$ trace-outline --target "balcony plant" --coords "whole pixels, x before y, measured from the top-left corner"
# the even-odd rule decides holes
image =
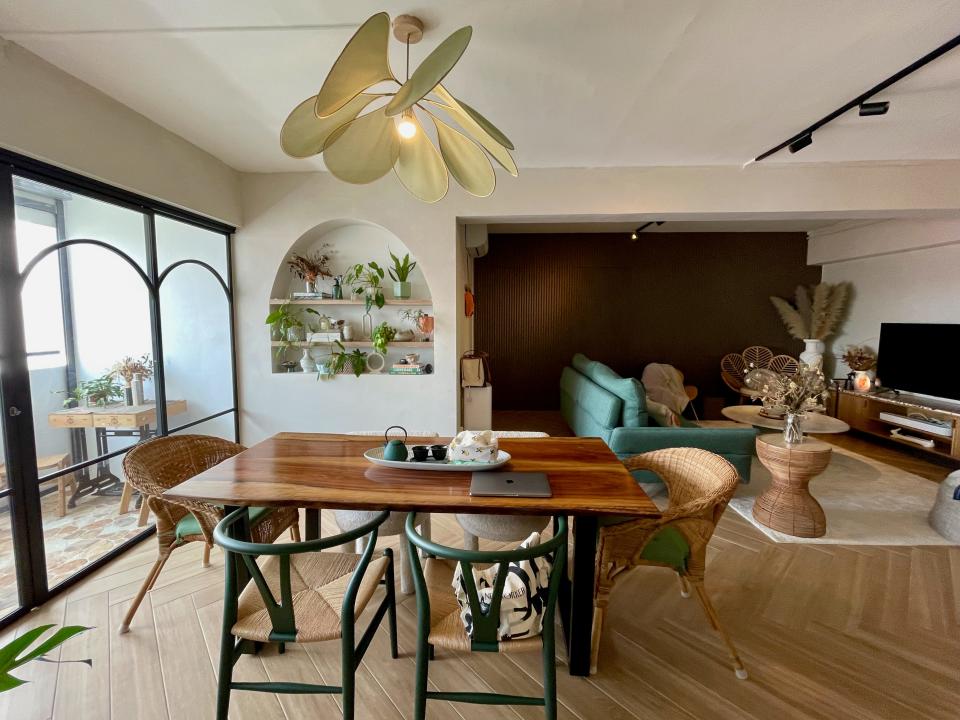
[[[410,274],[417,265],[416,261],[411,262],[409,253],[405,254],[402,260],[396,255],[390,252],[390,256],[394,266],[388,270],[390,276],[394,282],[394,297],[399,299],[411,297],[411,284],[409,281]]]
[[[116,380],[112,371],[99,377],[85,381],[80,381],[62,405],[66,408],[85,406],[89,407],[94,406],[102,407],[124,398],[124,388]]]

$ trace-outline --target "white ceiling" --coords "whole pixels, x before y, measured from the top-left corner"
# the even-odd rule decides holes
[[[53,0],[0,0],[0,33],[243,171],[313,170],[322,162],[289,159],[279,150],[278,132],[289,110],[315,92],[355,27],[375,11],[415,12],[428,24],[425,41],[411,50],[414,64],[455,28],[469,23],[475,28],[471,46],[444,84],[498,124],[516,144],[520,167],[698,165],[741,164],[783,140],[960,32],[960,2],[949,0],[545,0],[426,0],[422,2],[306,0],[89,0],[80,4]],[[891,161],[960,158],[960,48],[882,94],[892,105],[887,116],[863,119],[851,112],[815,135],[814,144],[795,156],[782,151],[771,162]],[[394,45],[394,68],[401,71],[402,47]],[[178,28],[207,28],[202,32],[169,32]]]

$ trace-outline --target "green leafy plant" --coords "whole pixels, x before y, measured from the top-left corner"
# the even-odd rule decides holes
[[[366,370],[366,363],[367,353],[363,352],[357,347],[348,357],[352,371],[358,378]]]
[[[384,270],[376,262],[372,261],[365,266],[361,263],[356,264],[345,274],[344,281],[347,285],[352,286],[356,294],[365,293],[365,311],[369,313],[374,304],[381,309],[385,303],[385,299],[381,285],[381,282],[385,276]]]
[[[35,645],[44,633],[53,628],[54,624],[46,624],[33,629],[26,632],[0,648],[0,693],[8,691],[25,684],[25,681],[15,677],[10,672],[32,660],[44,660],[46,655],[71,638],[89,629],[84,626],[65,626],[54,632],[51,636]],[[80,661],[92,666],[92,659]]]
[[[821,283],[812,287],[798,286],[795,292],[795,305],[780,297],[770,298],[791,336],[801,340],[812,339],[823,340],[836,332],[844,316],[850,291],[850,283],[843,282],[837,284]]]
[[[286,349],[293,347],[295,343],[288,338],[288,331],[293,328],[301,327],[306,329],[307,325],[300,316],[299,311],[291,308],[290,304],[283,304],[268,314],[264,323],[271,327],[272,333],[276,335],[281,344],[277,347],[276,356],[280,357]],[[311,308],[307,308],[306,312],[316,315],[320,314]]]
[[[124,387],[115,381],[115,374],[111,371],[99,377],[85,381],[80,381],[63,404],[65,408],[81,407],[85,398],[90,403],[101,407],[109,404],[114,400],[121,400],[124,396]]]
[[[394,339],[398,331],[383,321],[381,324],[374,328],[371,337],[375,350],[380,354],[385,355],[387,351],[387,344]]]
[[[411,262],[409,253],[408,252],[401,261],[395,254],[389,252],[391,259],[394,264],[393,268],[388,270],[391,278],[396,282],[407,282],[410,274],[417,264],[416,261]]]

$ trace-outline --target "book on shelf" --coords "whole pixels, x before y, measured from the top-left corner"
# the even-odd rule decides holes
[[[311,293],[305,292],[293,292],[291,295],[291,299],[297,300],[306,299],[332,299],[333,297],[332,293],[322,292]]]
[[[432,373],[432,366],[429,364],[395,364],[389,369],[389,374],[400,375],[423,375]]]

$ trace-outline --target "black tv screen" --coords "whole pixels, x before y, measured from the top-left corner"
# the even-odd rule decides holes
[[[877,377],[880,384],[886,388],[960,401],[960,324],[882,323],[878,353]]]

